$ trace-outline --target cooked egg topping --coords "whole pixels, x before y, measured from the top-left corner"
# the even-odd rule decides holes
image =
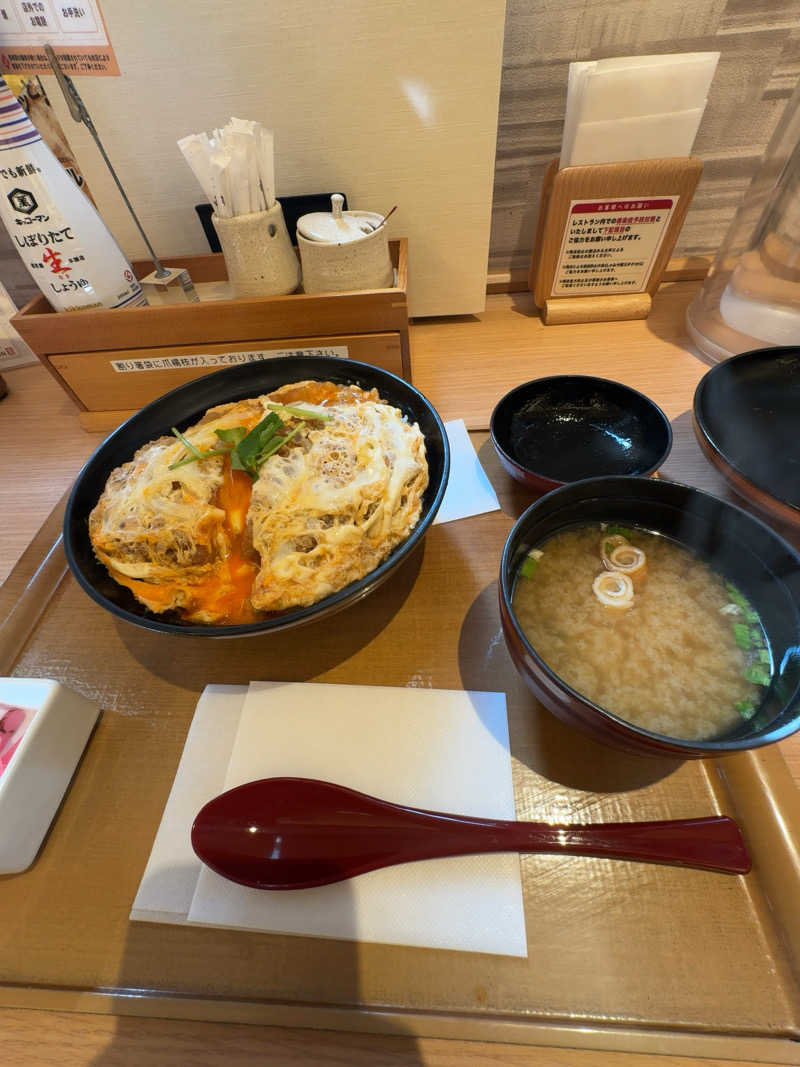
[[[261,568],[253,589],[252,602],[261,611],[275,611],[298,605],[309,605],[374,569],[417,523],[427,479],[424,440],[418,428],[405,422],[398,410],[382,403],[368,402],[352,405],[334,405],[325,409],[333,416],[329,422],[309,424],[301,444],[269,460],[254,485],[250,512],[254,545],[261,559]]]
[[[177,609],[186,621],[208,623],[252,622],[266,613],[313,603],[370,572],[406,537],[418,520],[428,476],[423,437],[418,427],[407,422],[399,410],[381,402],[376,392],[324,382],[304,382],[284,387],[272,394],[213,409],[181,436],[191,447],[205,453],[220,443],[216,430],[255,426],[274,405],[302,404],[305,411],[317,410],[325,419],[294,420],[291,412],[279,411],[281,420],[292,425],[293,437],[260,466],[255,482],[247,472],[232,468],[229,456],[215,456],[177,466],[187,454],[185,444],[174,438],[162,438],[141,448],[131,461],[113,472],[90,519],[90,534],[96,554],[113,576],[154,613]]]

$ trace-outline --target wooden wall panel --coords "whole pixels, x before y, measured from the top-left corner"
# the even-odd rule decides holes
[[[757,167],[769,138],[800,75],[800,0],[639,0],[508,0],[498,133],[489,271],[504,271],[528,267],[542,179],[547,163],[559,153],[569,62],[623,55],[718,50],[721,57],[694,150],[705,162],[705,170],[674,254],[679,255],[707,255],[715,253]]]

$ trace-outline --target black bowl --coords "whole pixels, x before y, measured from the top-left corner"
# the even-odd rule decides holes
[[[490,427],[492,440],[502,464],[511,475],[532,491],[541,492],[584,478],[603,475],[649,475],[661,466],[669,454],[672,444],[672,433],[669,421],[661,409],[640,392],[614,381],[589,376],[564,375],[538,379],[524,383],[502,397],[492,413]]]
[[[371,593],[409,556],[425,535],[441,503],[449,475],[449,446],[443,423],[430,402],[406,381],[377,367],[345,359],[311,356],[275,357],[257,363],[226,369],[187,383],[160,397],[126,421],[98,448],[78,476],[67,505],[64,523],[64,543],[68,562],[79,584],[95,601],[118,618],[157,632],[195,636],[230,637],[260,634],[298,626],[331,614]],[[310,606],[286,611],[254,623],[219,626],[181,623],[178,617],[153,614],[137,601],[131,591],[115,582],[94,555],[88,533],[88,516],[100,497],[110,472],[131,458],[136,450],[149,441],[169,433],[172,426],[182,430],[196,422],[209,407],[267,393],[285,384],[308,379],[358,385],[368,390],[376,387],[383,399],[400,409],[409,420],[417,423],[425,439],[430,480],[424,495],[420,518],[411,535],[368,575]]]
[[[726,360],[708,371],[698,385],[694,396],[693,417],[695,432],[704,452],[736,492],[772,517],[788,523],[800,531],[800,346],[782,346],[749,351]]]
[[[659,479],[614,477],[583,480],[550,492],[527,509],[514,526],[504,547],[500,575],[500,608],[506,642],[517,669],[539,700],[562,720],[611,745],[647,755],[689,757],[724,754],[776,742],[800,729],[800,554],[765,524],[740,508],[691,487]],[[724,737],[708,741],[685,740],[657,734],[618,718],[570,687],[547,666],[523,634],[512,609],[513,586],[521,562],[529,550],[563,529],[601,521],[640,526],[661,533],[690,549],[743,592],[759,613],[773,653],[775,675],[757,714]]]

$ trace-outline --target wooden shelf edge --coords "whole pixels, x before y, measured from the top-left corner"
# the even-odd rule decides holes
[[[671,258],[662,276],[662,282],[675,281],[702,280],[707,274],[712,262],[712,257],[703,255],[685,255]],[[528,291],[529,271],[528,267],[520,267],[504,271],[490,271],[487,277],[487,294]]]

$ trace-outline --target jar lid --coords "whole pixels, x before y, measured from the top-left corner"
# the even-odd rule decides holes
[[[344,197],[338,193],[332,195],[332,213],[318,212],[303,215],[297,222],[297,232],[307,240],[323,243],[340,244],[361,240],[376,230],[383,222],[383,216],[375,212],[352,211],[342,211]]]

